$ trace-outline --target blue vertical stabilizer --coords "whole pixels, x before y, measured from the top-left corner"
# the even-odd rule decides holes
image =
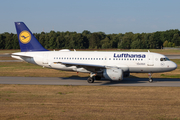
[[[49,51],[45,49],[39,42],[31,32],[26,25],[22,22],[15,22],[16,29],[18,38],[21,51],[22,52],[42,51]]]

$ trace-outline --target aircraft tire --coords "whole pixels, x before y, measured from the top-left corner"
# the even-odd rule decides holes
[[[152,83],[153,81],[152,77],[151,79],[150,77],[149,82]]]
[[[88,83],[94,83],[94,79],[91,77],[90,76],[87,80]]]

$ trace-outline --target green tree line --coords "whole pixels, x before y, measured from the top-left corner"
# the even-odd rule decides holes
[[[88,30],[84,30],[82,33],[72,32],[66,31],[68,32],[59,32],[51,31],[48,33],[43,32],[39,33],[34,33],[35,36],[43,46],[47,49],[99,49],[117,48],[122,49],[160,49],[163,47],[169,47],[180,46],[180,31],[177,29],[173,29],[175,30],[159,31],[152,33],[136,33],[128,32],[124,34],[121,33],[117,34],[106,34],[103,32],[96,32],[92,33]],[[19,49],[19,45],[18,41],[17,34],[9,33],[5,32],[5,33],[0,34],[0,49]]]

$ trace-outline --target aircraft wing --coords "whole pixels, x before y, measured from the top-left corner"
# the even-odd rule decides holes
[[[107,68],[105,66],[101,65],[91,64],[77,63],[61,62],[55,62],[56,64],[60,63],[61,64],[72,66],[84,67],[88,68],[86,67],[99,68]]]

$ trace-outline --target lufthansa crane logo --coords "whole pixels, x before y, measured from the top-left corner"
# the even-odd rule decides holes
[[[23,43],[26,44],[30,42],[31,38],[31,34],[27,31],[22,31],[19,36],[19,40]]]

